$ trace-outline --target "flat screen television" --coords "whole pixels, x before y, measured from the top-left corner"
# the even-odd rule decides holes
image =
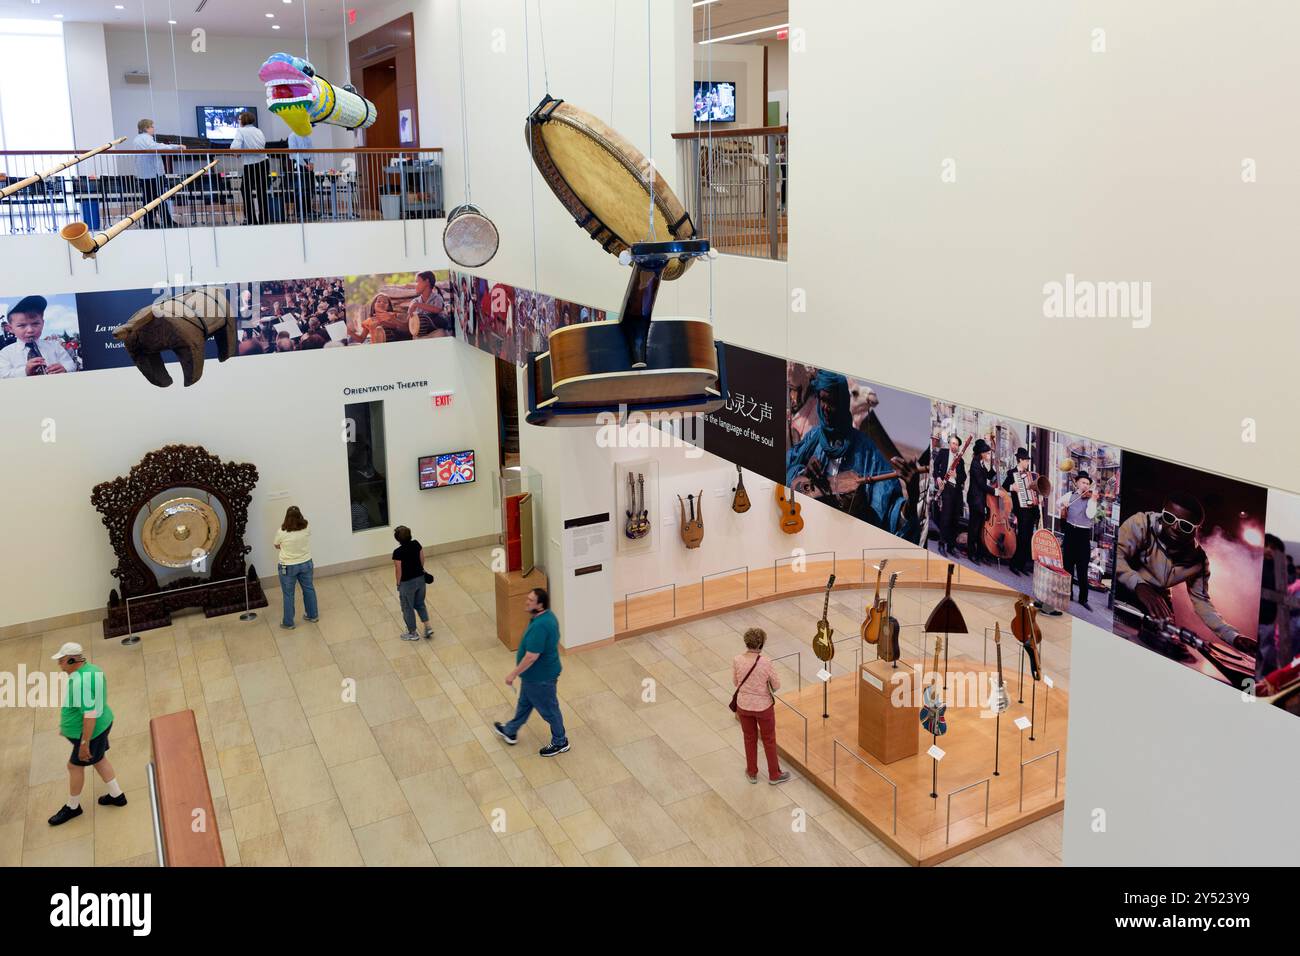
[[[694,85],[694,121],[699,122],[734,122],[736,118],[736,83],[732,81],[696,81]]]
[[[475,452],[471,450],[422,456],[418,460],[418,471],[419,489],[424,490],[474,482],[476,478]]]
[[[213,143],[230,143],[239,127],[239,115],[243,112],[247,111],[257,115],[256,107],[248,106],[195,106],[196,114],[197,135]]]

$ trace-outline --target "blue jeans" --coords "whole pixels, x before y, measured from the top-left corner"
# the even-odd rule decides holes
[[[283,614],[282,623],[287,627],[294,626],[295,600],[294,582],[302,586],[305,615],[308,619],[318,617],[317,599],[313,581],[313,561],[308,561],[291,565],[279,565],[278,569],[283,598]]]
[[[568,743],[557,696],[557,681],[530,681],[520,678],[519,695],[515,716],[504,726],[508,735],[514,738],[535,709],[550,726],[552,734],[551,744],[556,746]]]
[[[426,586],[425,579],[421,576],[400,582],[398,587],[401,609],[408,635],[415,633],[417,612],[421,621],[427,625],[429,618],[425,602]]]

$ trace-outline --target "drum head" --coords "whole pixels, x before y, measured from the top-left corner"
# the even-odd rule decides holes
[[[455,209],[449,214],[443,238],[444,249],[451,260],[459,265],[469,268],[479,267],[491,261],[499,248],[499,234],[491,220],[473,207],[463,205]]]
[[[650,227],[651,185],[648,160],[633,145],[589,113],[565,102],[553,108],[545,103],[529,118],[526,135],[534,160],[551,189],[580,224],[615,257],[634,243],[657,237],[661,240],[694,238],[696,232],[683,207],[661,175],[653,181],[654,229]],[[691,259],[673,259],[661,274],[664,280],[676,279],[689,267]]]
[[[211,505],[199,499],[184,497],[169,500],[158,507],[146,517],[141,533],[142,548],[150,559],[163,567],[178,568],[189,566],[199,557],[209,554],[220,536],[220,520]]]

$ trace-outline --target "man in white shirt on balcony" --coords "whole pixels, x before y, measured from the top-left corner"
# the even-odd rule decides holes
[[[263,153],[246,153],[241,156],[241,189],[245,210],[245,224],[265,224],[268,220],[269,164],[267,155]],[[240,126],[231,141],[230,149],[255,150],[264,150],[266,146],[266,137],[256,126],[256,116],[247,110],[239,115]]]
[[[293,191],[300,220],[308,221],[316,218],[314,199],[314,153],[291,153],[295,178]],[[288,148],[292,150],[297,149],[311,149],[313,145],[311,135],[300,135],[292,131],[288,138]]]
[[[132,142],[132,149],[154,151],[148,154],[136,155],[136,175],[141,185],[144,205],[157,198],[165,191],[164,166],[160,150],[183,150],[183,146],[158,142],[154,137],[155,125],[152,119],[145,118],[138,121],[138,134]],[[176,226],[164,202],[145,215],[144,223],[151,228]]]

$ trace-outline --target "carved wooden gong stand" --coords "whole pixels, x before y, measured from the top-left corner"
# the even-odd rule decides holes
[[[149,453],[127,475],[94,486],[90,502],[101,513],[119,564],[110,572],[118,579],[120,590],[112,589],[103,628],[105,638],[170,625],[172,612],[189,607],[202,607],[207,618],[268,605],[255,570],[250,564],[246,573],[247,601],[246,605],[244,558],[253,550],[243,542],[251,494],[259,476],[255,466],[245,463],[223,462],[201,446],[169,445]],[[160,586],[156,571],[138,549],[133,534],[135,521],[140,511],[162,492],[181,487],[201,489],[222,504],[228,524],[221,544],[209,559],[209,576],[184,577]],[[130,598],[130,628],[125,604]]]

